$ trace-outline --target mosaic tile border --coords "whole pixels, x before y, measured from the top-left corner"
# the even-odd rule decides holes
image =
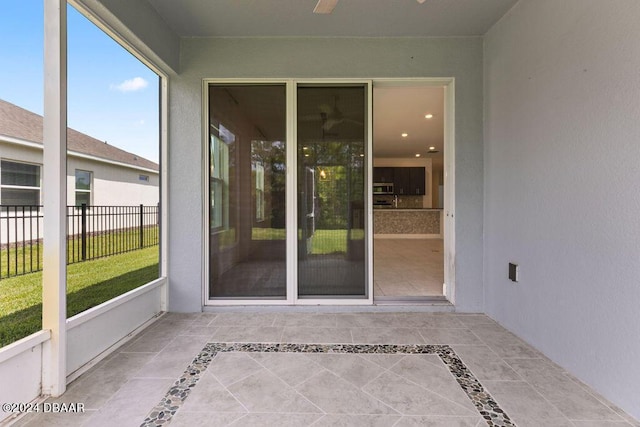
[[[396,345],[338,344],[290,344],[286,343],[276,344],[252,343],[208,343],[196,357],[157,405],[152,409],[140,427],[156,427],[166,425],[184,402],[217,353],[228,352],[317,353],[362,354],[433,354],[438,355],[489,426],[503,427],[516,426],[513,422],[452,349],[447,345]]]

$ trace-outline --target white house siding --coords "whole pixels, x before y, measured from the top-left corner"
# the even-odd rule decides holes
[[[410,77],[455,77],[456,135],[456,307],[459,311],[477,312],[483,310],[482,269],[482,187],[483,169],[482,151],[482,37],[460,38],[258,38],[183,39],[181,47],[181,73],[171,76],[169,120],[170,135],[169,178],[169,249],[170,309],[174,311],[200,311],[202,304],[204,218],[202,208],[205,202],[204,181],[204,158],[202,131],[202,78],[355,78]]]
[[[77,157],[69,154],[67,161],[67,205],[75,205],[75,170],[79,169],[92,172],[91,204],[101,206],[138,206],[142,204],[146,206],[157,206],[159,199],[159,172],[106,163],[101,161]],[[4,244],[42,238],[43,223],[42,219],[37,219],[35,212],[33,218],[27,221],[24,228],[22,219],[18,220],[17,225],[15,219],[7,219],[7,213],[0,213],[0,244]],[[0,158],[17,162],[36,164],[42,166],[42,148],[33,147],[0,141]],[[41,197],[46,188],[46,182],[42,182],[42,168],[41,170]],[[133,226],[137,225],[138,216],[131,218],[130,223]],[[145,175],[149,177],[149,182],[140,181],[140,175]],[[93,229],[93,223],[89,223],[89,231],[98,231]],[[11,216],[21,216],[21,212],[9,214]],[[105,222],[102,227],[113,228]],[[69,223],[69,230],[74,230],[73,226]]]
[[[640,324],[638,306],[640,299],[640,194],[637,187],[640,182],[640,78],[640,2],[633,0],[606,2],[598,0],[521,0],[485,37],[485,264],[485,311],[636,418],[640,418]],[[507,280],[507,262],[518,262],[521,271],[519,284]]]
[[[78,169],[93,172],[92,190],[92,205],[107,206],[135,206],[141,204],[148,206],[156,206],[159,200],[159,173],[138,169],[112,165],[93,160],[69,157],[67,161],[67,175],[68,189],[67,197],[68,205],[75,205],[75,170]],[[138,179],[141,174],[149,177],[149,181],[145,182]]]
[[[0,138],[0,159],[21,162],[37,164],[42,165],[42,148],[33,148],[28,146],[13,144],[15,143],[7,143]]]

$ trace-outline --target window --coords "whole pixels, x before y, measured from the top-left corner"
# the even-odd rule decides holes
[[[0,163],[0,190],[1,188],[0,203],[3,205],[40,206],[41,176],[41,166],[39,165],[2,160]]]
[[[139,181],[149,182],[149,176],[147,175],[139,175]]]
[[[210,158],[210,190],[211,194],[210,199],[211,204],[210,209],[210,223],[211,229],[219,229],[228,226],[227,220],[228,214],[228,194],[229,166],[229,148],[227,144],[235,142],[235,136],[224,127],[220,124],[218,132],[220,136],[211,135]]]
[[[92,172],[88,171],[80,170],[76,169],[75,174],[75,205],[78,207],[84,204],[90,207],[91,203],[91,196],[92,176]]]

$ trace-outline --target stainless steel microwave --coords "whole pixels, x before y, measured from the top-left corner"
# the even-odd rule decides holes
[[[394,184],[392,183],[374,183],[373,186],[373,194],[376,195],[390,195],[394,194]]]

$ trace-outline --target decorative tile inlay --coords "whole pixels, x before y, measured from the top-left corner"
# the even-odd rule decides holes
[[[181,377],[177,380],[157,406],[153,408],[140,427],[155,427],[167,424],[184,402],[217,353],[228,352],[294,353],[365,354],[435,354],[441,359],[486,422],[488,426],[516,426],[509,417],[451,348],[447,345],[392,345],[384,344],[376,345],[354,344],[293,344],[285,343],[277,344],[249,343],[208,343],[187,368]]]

